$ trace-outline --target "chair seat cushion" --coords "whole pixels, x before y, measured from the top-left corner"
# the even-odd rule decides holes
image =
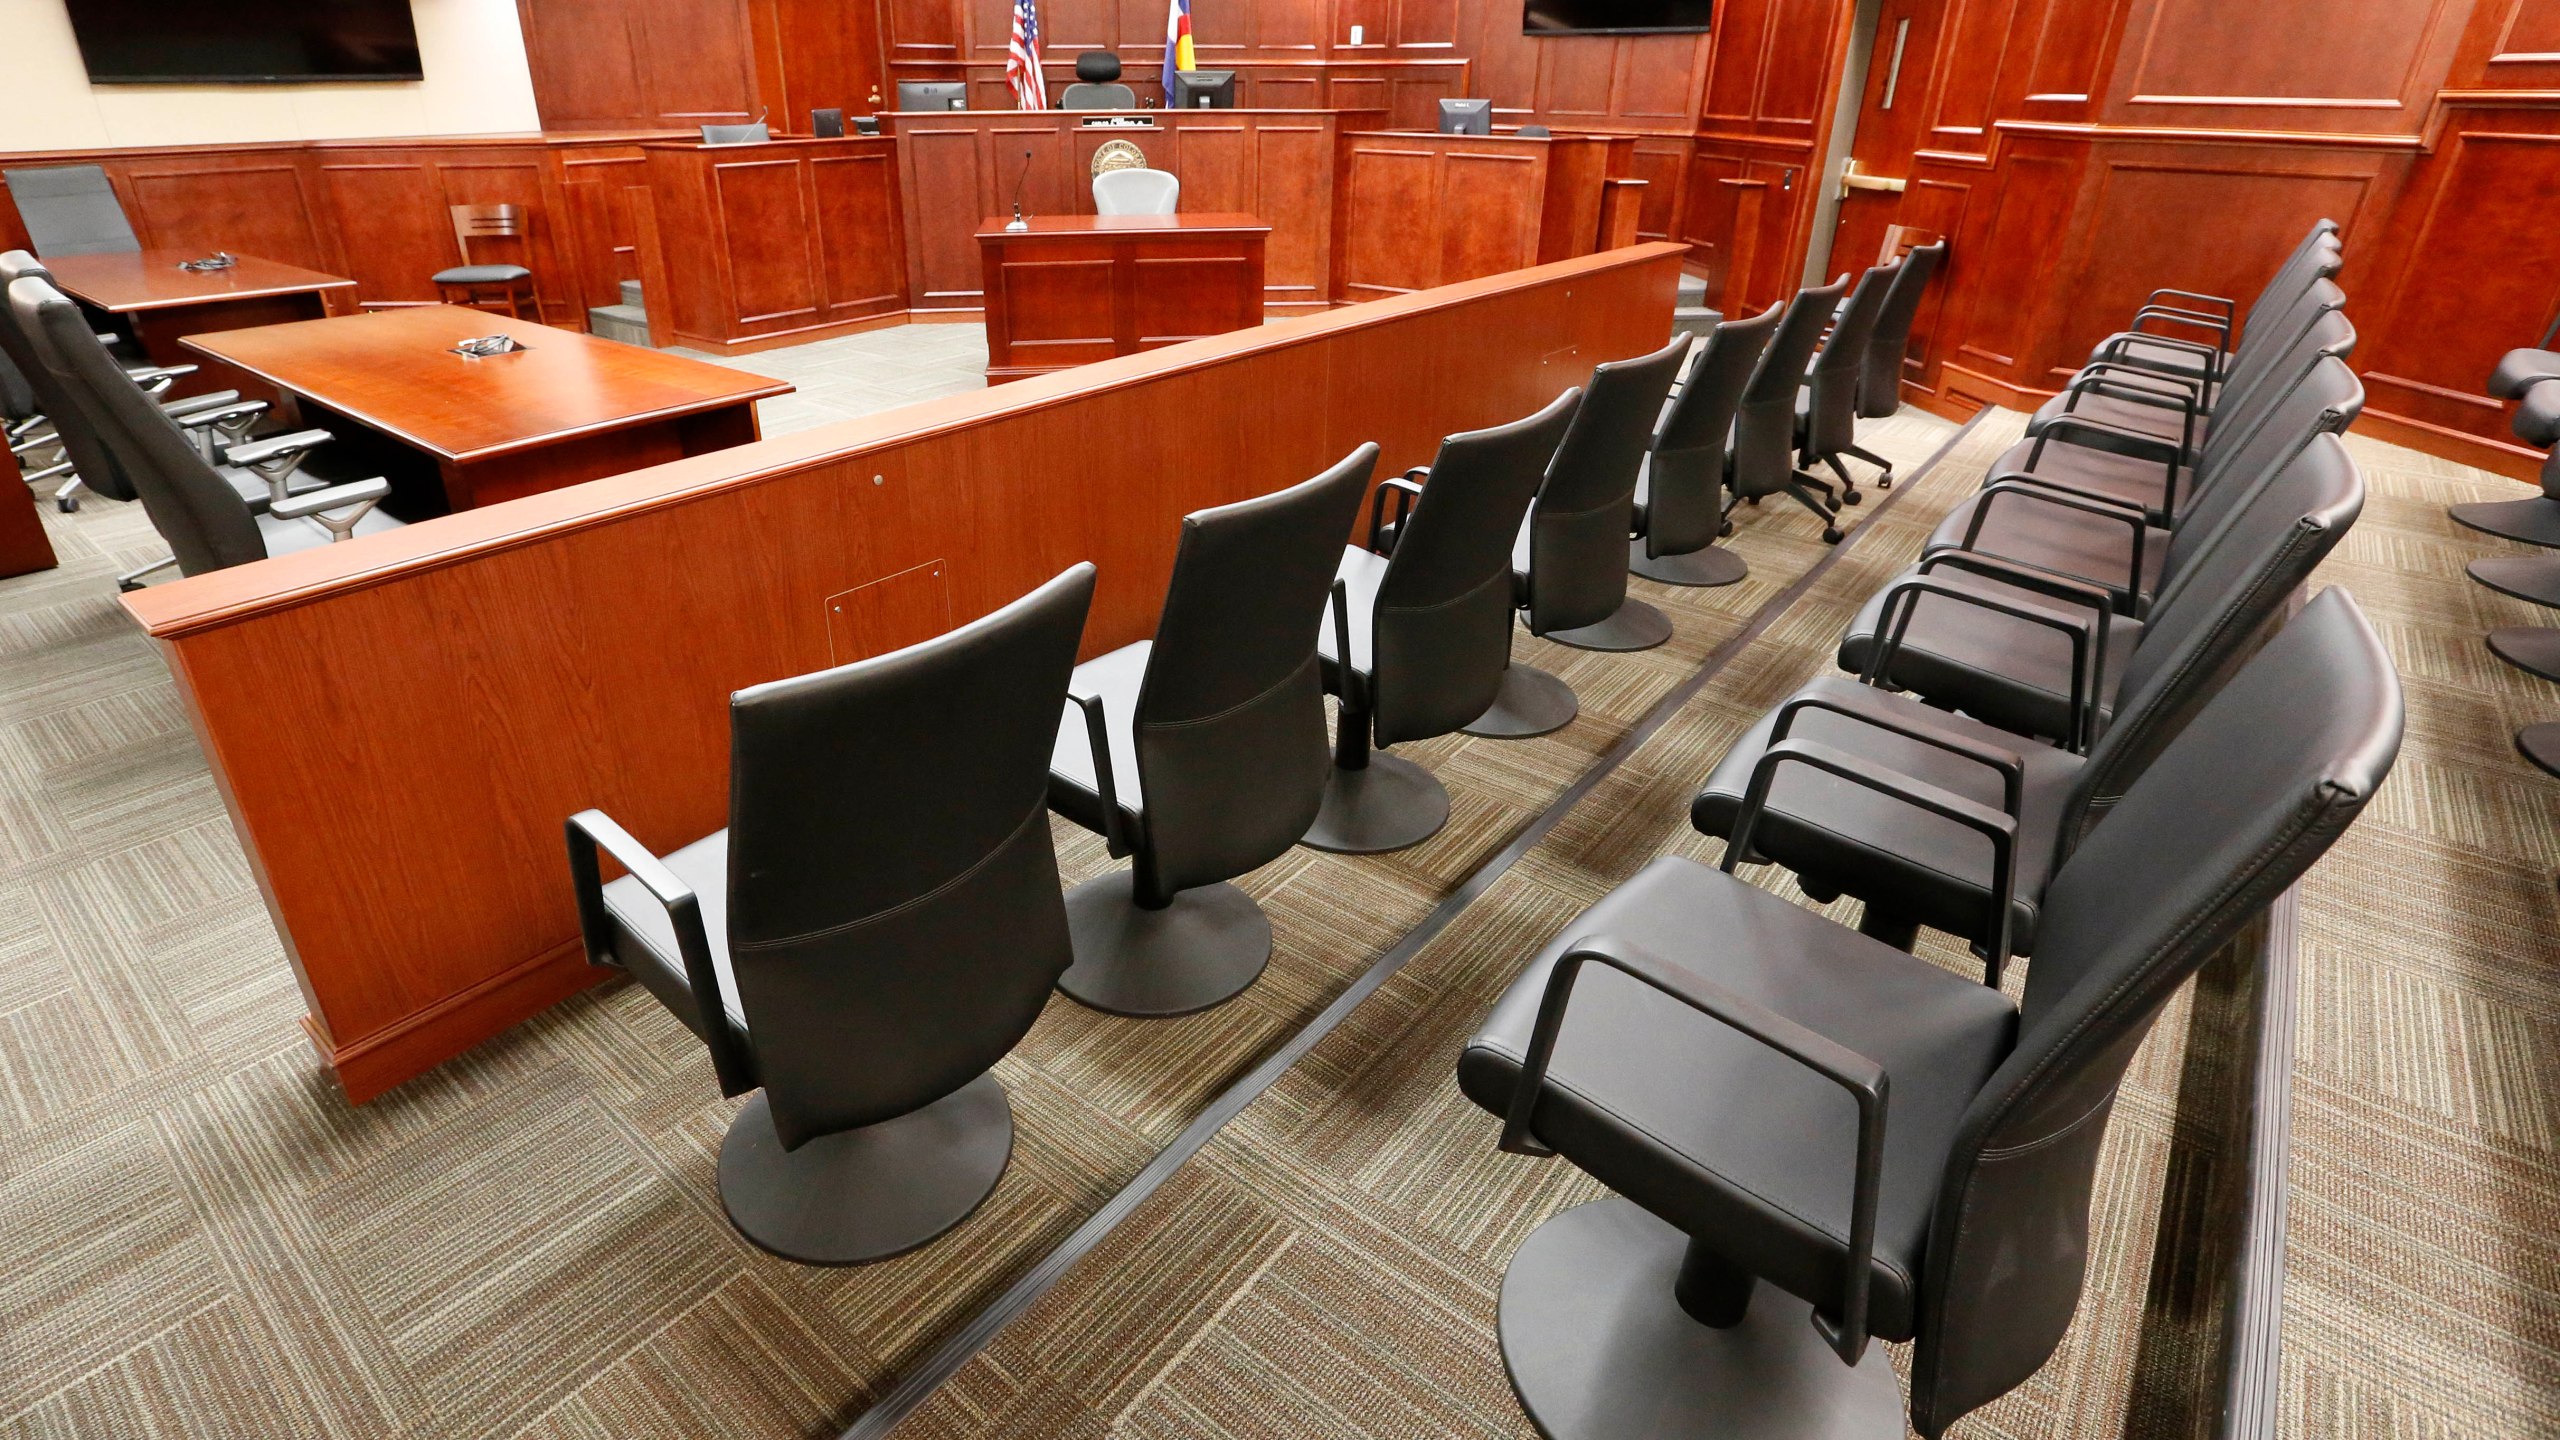
[[[281,519],[261,512],[256,518],[270,558],[334,543],[332,533],[313,518]],[[353,530],[355,536],[365,536],[403,527],[404,522],[385,513],[377,506],[358,521]],[[257,503],[264,504],[268,493],[261,481],[254,497]],[[243,488],[234,480],[235,488]]]
[[[2059,505],[2042,503],[2019,496],[1978,494],[1957,505],[1930,535],[1929,549],[1962,548],[2119,588],[2138,578],[2137,595],[2156,595],[2172,532],[2146,525],[2140,576],[2131,577],[2133,533],[2127,525]],[[1990,509],[1979,535],[1967,546],[1966,538],[1976,513],[1988,502]]]
[[[625,969],[697,1035],[703,1034],[700,1011],[688,979],[673,927],[664,908],[638,879],[627,875],[603,887],[603,901],[618,930],[613,951]],[[742,1034],[747,1028],[731,970],[726,922],[728,832],[724,829],[661,858],[667,867],[695,893],[710,955],[721,989],[721,1003],[732,1025]]]
[[[1943,1169],[1964,1109],[2013,1044],[2015,1010],[2003,996],[1688,859],[1661,857],[1568,925],[1521,973],[1462,1052],[1457,1073],[1463,1093],[1498,1116],[1507,1111],[1550,972],[1578,939],[1605,935],[1646,949],[1854,1050],[1886,1070],[1889,1089],[1871,1285],[1871,1330],[1886,1340],[1913,1333],[1916,1284]],[[1587,964],[1577,980],[1532,1123],[1536,1136],[1592,1176],[1781,1288],[1820,1305],[1835,1302],[1853,1195],[1856,1111],[1848,1092],[1764,1045],[1614,970]]]
[[[1151,639],[1125,646],[1077,666],[1069,682],[1069,697],[1098,696],[1102,700],[1109,739],[1115,793],[1127,825],[1137,825],[1145,807],[1134,736],[1134,715],[1152,647]],[[1053,752],[1049,786],[1049,803],[1060,814],[1097,833],[1107,833],[1106,818],[1082,707],[1071,703],[1065,707]]]
[[[1930,926],[1970,936],[1988,934],[1993,854],[1990,840],[1978,832],[1824,771],[1791,764],[1778,768],[1753,835],[1753,851],[1829,889],[1843,891]],[[2041,895],[2058,852],[2061,824],[2084,758],[1844,677],[1823,675],[1798,692],[1903,723],[1972,740],[2018,756],[2024,767],[2013,878],[2012,941],[2019,954],[2031,951]],[[1817,741],[1998,810],[2004,801],[2001,775],[1976,761],[1828,711],[1807,709],[1792,717],[1787,738]],[[1692,823],[1703,833],[1730,838],[1755,767],[1769,744],[1779,710],[1775,707],[1729,749],[1693,802]]]
[[[2117,332],[2092,350],[2089,362],[2113,361],[2134,365],[2150,371],[2198,379],[2205,375],[2207,357],[2185,347],[2168,345],[2132,332]],[[2107,352],[2120,345],[2122,350],[2112,356]]]
[[[432,283],[442,286],[465,286],[509,283],[531,279],[532,272],[524,266],[511,264],[477,264],[453,267],[437,272],[432,278]]]
[[[1939,595],[1923,594],[1914,606],[1910,624],[1885,680],[1939,704],[1959,709],[2000,729],[2027,736],[2061,738],[2069,732],[2073,675],[2071,638],[2055,628]],[[2008,583],[1939,566],[1931,575],[1954,589],[2076,621],[2090,618],[2090,609]],[[2111,712],[2113,699],[2143,628],[2142,622],[2117,615],[2111,619],[2095,699],[2100,729]],[[1876,638],[1889,585],[1878,590],[1852,622],[1836,657],[1842,670],[1863,674]]]
[[[2156,446],[2179,446],[2186,431],[2185,410],[2171,405],[2153,405],[2115,393],[2087,393],[2075,398],[2067,392],[2047,400],[2032,416],[2027,433],[2034,437],[2066,413],[2145,436],[2148,444],[2085,431],[2073,433],[2074,442],[2097,448],[2142,453]],[[2190,458],[2203,447],[2210,430],[2210,415],[2202,415],[2195,420]]]
[[[2175,515],[2184,509],[2192,490],[2195,467],[2182,464],[2164,505],[2165,462],[2151,458],[2133,456],[2056,439],[2044,444],[2042,454],[2034,459],[2037,442],[2027,438],[2003,453],[1989,472],[1990,477],[2020,471],[2077,493],[2145,509],[2155,515]]]
[[[1360,546],[1346,546],[1337,569],[1337,577],[1344,585],[1348,602],[1347,623],[1352,671],[1365,680],[1373,669],[1372,647],[1377,596],[1388,566],[1388,559]],[[1319,656],[1330,674],[1343,658],[1337,652],[1336,632],[1330,607],[1318,641]]]

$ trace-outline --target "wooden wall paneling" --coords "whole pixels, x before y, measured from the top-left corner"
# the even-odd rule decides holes
[[[1726,0],[1717,6],[1716,26],[1700,110],[1700,131],[1748,133],[1759,108],[1761,82],[1768,51],[1768,35],[1773,13],[1784,0]]]
[[[960,15],[947,0],[879,0],[883,50],[892,67],[902,63],[951,64],[961,59]]]
[[[844,108],[849,115],[870,112],[869,96],[882,88],[881,4],[837,0],[756,0],[759,28],[759,70],[766,66],[762,41],[769,26],[772,66],[778,73],[760,86],[763,100],[772,106],[777,129],[808,134],[812,108]]]
[[[1362,301],[1425,288],[1436,282],[1442,257],[1414,243],[1415,237],[1441,234],[1444,228],[1438,147],[1365,135],[1346,141],[1336,228],[1344,272],[1337,298]]]
[[[109,169],[132,224],[145,248],[228,249],[307,268],[325,269],[338,258],[315,226],[311,191],[306,189],[298,159],[289,152],[267,150],[243,154],[131,161]]]
[[[1838,42],[1845,32],[1847,6],[1832,0],[1774,0],[1752,126],[1755,135],[1809,144],[1829,120],[1828,99],[1836,87]]]
[[[1973,172],[1916,167],[1900,213],[1905,222],[1936,230],[1949,241],[1949,250],[1938,276],[1924,295],[1914,322],[1902,377],[1903,385],[1925,397],[1935,396],[1941,388],[1944,354],[1943,337],[1950,333],[1947,320],[1949,296],[1967,283],[1966,267],[1970,263],[1971,203],[1975,187]]]
[[[2013,46],[2022,38],[2028,42],[2013,53],[2022,63],[2005,70],[1999,98],[2040,119],[2079,119],[2093,115],[2098,93],[2115,53],[2127,0],[2095,4],[2074,0],[2019,0],[2018,25],[2007,37]]]
[[[1544,194],[1539,213],[1535,255],[1539,262],[1549,262],[1589,253],[1599,246],[1611,147],[1607,141],[1560,138],[1546,142],[1525,142],[1545,150],[1543,170],[1539,178]],[[1454,272],[1450,278],[1462,278],[1478,272]]]
[[[816,231],[824,319],[838,321],[902,311],[906,308],[906,268],[898,202],[896,159],[892,148],[874,146],[849,153],[813,155],[807,167],[817,222]]]
[[[1400,54],[1456,50],[1461,42],[1463,22],[1461,0],[1398,0],[1393,27],[1394,46]]]
[[[577,128],[643,124],[655,115],[641,70],[640,51],[627,0],[516,0],[537,107],[546,128]]]
[[[650,0],[630,11],[639,36],[638,61],[650,117],[654,122],[684,125],[746,121],[762,108],[750,29],[743,0]]]
[[[1982,245],[1966,259],[1965,326],[1948,361],[1998,385],[2016,386],[2023,357],[2034,339],[2041,307],[2051,287],[2016,283],[2015,277],[2049,271],[2058,245],[2065,237],[2057,225],[2073,214],[2085,156],[2068,147],[2048,145],[2031,154],[2022,147],[2001,157],[1998,189]],[[2003,392],[1975,390],[1976,395],[1998,395]]]
[[[1646,136],[1633,141],[1627,152],[1626,175],[1646,181],[1636,230],[1640,238],[1650,241],[1674,239],[1682,218],[1692,141]]]
[[[1330,118],[1301,121],[1280,117],[1256,116],[1251,134],[1254,203],[1247,209],[1274,226],[1266,248],[1266,305],[1288,308],[1322,308],[1331,294],[1336,144],[1333,122]]]
[[[1609,115],[1623,121],[1669,123],[1685,129],[1694,123],[1704,73],[1702,63],[1707,43],[1682,37],[1623,37],[1616,42],[1616,58],[1610,86]]]
[[[1612,114],[1612,91],[1623,41],[1613,37],[1587,36],[1561,36],[1542,39],[1535,45],[1539,60],[1535,101],[1536,115],[1557,124],[1586,125],[1606,121]]]
[[[2484,0],[2475,6],[2453,69],[2452,84],[2457,88],[2498,91],[2538,90],[2560,92],[2560,0]]]
[[[586,329],[586,308],[619,304],[619,282],[641,279],[636,227],[624,199],[631,185],[647,183],[645,152],[635,145],[604,148],[557,149],[553,156],[561,197],[562,221],[552,232],[562,253],[564,283],[558,288],[574,308],[574,328]]]
[[[2125,124],[2418,134],[2426,118],[2428,102],[2442,82],[2466,15],[2445,0],[2266,0],[2238,7],[2217,0],[2128,0],[2123,45],[2101,114]],[[2096,12],[2103,27],[2103,7],[2062,7],[2060,11]],[[2352,43],[2320,44],[2323,36],[2353,37]],[[2310,46],[2317,46],[2318,63],[2305,63]]]
[[[458,262],[453,231],[445,209],[443,182],[425,157],[405,158],[388,153],[325,158],[317,165],[322,190],[347,263],[345,274],[359,282],[359,297],[365,301],[433,301],[438,297],[429,277]]]
[[[1927,97],[1923,112],[1925,147],[1944,152],[1987,156],[1991,145],[1990,125],[1996,116],[1995,95],[2018,7],[2033,0],[1927,0],[1896,11],[1913,17],[1912,39],[1905,53],[1905,80]]]
[[[976,308],[980,282],[974,232],[985,213],[980,200],[988,190],[978,124],[956,117],[924,119],[903,118],[896,122],[912,306],[923,311]]]
[[[1539,263],[1541,231],[1527,219],[1542,213],[1549,156],[1537,153],[1510,153],[1459,149],[1443,152],[1439,168],[1440,263],[1431,284],[1496,273]],[[1524,152],[1542,148],[1524,141]]]

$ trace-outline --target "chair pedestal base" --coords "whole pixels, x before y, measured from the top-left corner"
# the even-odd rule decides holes
[[[751,1242],[780,1257],[804,1264],[838,1266],[881,1260],[919,1248],[962,1222],[991,1192],[1007,1165],[1014,1135],[1007,1093],[990,1072],[920,1110],[871,1125],[813,1139],[792,1152],[781,1148],[766,1094],[757,1091],[733,1122],[721,1147],[717,1170],[720,1198],[733,1225]]]
[[[2560,629],[2530,626],[2510,626],[2492,630],[2487,637],[2488,648],[2502,660],[2542,679],[2560,682]]]
[[[1562,679],[1552,673],[1514,660],[1505,670],[1497,697],[1484,713],[1463,727],[1461,733],[1481,738],[1510,739],[1529,738],[1553,732],[1572,722],[1578,713],[1578,697]]]
[[[2546,722],[2526,727],[2516,733],[2515,742],[2517,750],[2538,767],[2555,776],[2560,776],[2560,722]]]
[[[1730,1440],[1900,1440],[1905,1434],[1901,1390],[1882,1346],[1871,1344],[1859,1366],[1847,1367],[1811,1328],[1809,1305],[1764,1287],[1738,1325],[1714,1330],[1690,1317],[1673,1295],[1688,1244],[1686,1235],[1625,1199],[1611,1198],[1561,1213],[1535,1230],[1512,1260],[1501,1290],[1498,1328],[1505,1365],[1524,1410],[1547,1440],[1653,1440],[1691,1436]]]
[[[2545,547],[2560,548],[2560,501],[2542,495],[2509,501],[2468,503],[2449,507],[2449,516],[2463,526],[2499,537]]]
[[[1319,851],[1347,854],[1375,854],[1408,848],[1432,837],[1448,823],[1451,800],[1445,787],[1424,767],[1393,755],[1371,752],[1363,769],[1331,768],[1317,819],[1298,843]]]
[[[1543,638],[1580,649],[1610,652],[1629,652],[1659,647],[1671,637],[1674,626],[1667,616],[1649,603],[1630,597],[1609,617],[1591,625],[1548,632]]]
[[[1131,1017],[1170,1017],[1206,1010],[1244,991],[1260,976],[1273,950],[1273,932],[1267,916],[1243,890],[1225,882],[1182,891],[1165,910],[1145,910],[1134,902],[1134,872],[1122,869],[1075,886],[1065,897],[1074,962],[1060,979],[1058,989],[1090,1008]]]
[[[1716,587],[1737,583],[1748,576],[1747,561],[1725,547],[1712,545],[1690,553],[1656,557],[1646,556],[1643,539],[1630,541],[1630,569],[1632,573],[1661,583],[1694,588]]]
[[[2560,557],[2524,556],[2497,556],[2474,561],[2466,569],[2473,580],[2501,593],[2538,605],[2560,608]]]

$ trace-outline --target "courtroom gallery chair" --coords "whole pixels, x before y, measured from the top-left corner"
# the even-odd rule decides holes
[[[1599,364],[1595,369],[1516,539],[1514,558],[1519,608],[1531,633],[1578,649],[1629,651],[1658,647],[1672,635],[1671,622],[1659,609],[1628,594],[1628,539],[1634,532],[1634,498],[1651,440],[1692,340],[1683,334],[1652,354]]]
[[[2530,446],[2548,451],[2560,437],[2560,385],[2543,382],[2560,379],[2560,352],[2521,348],[2505,355],[2491,377],[2487,393],[2499,400],[2517,400],[2520,407],[2510,423],[2515,434]],[[2475,502],[2450,506],[2449,515],[2463,526],[2499,537],[2548,548],[2560,548],[2560,463],[2547,459],[2541,474],[2541,495],[2518,500]]]
[[[2549,356],[2550,376],[2537,375],[2508,390],[2522,400],[2511,427],[2521,440],[2547,452],[2542,469],[2543,496],[2514,501],[2451,506],[2452,517],[2473,529],[2530,544],[2560,547],[2560,451],[2553,448],[2560,443],[2560,353],[2518,351],[2499,367],[2503,377],[2520,355]],[[2560,556],[2495,556],[2473,561],[2468,570],[2473,579],[2506,594],[2541,604],[2560,605]],[[2560,630],[2545,626],[2499,626],[2486,636],[2487,647],[2500,659],[2542,679],[2560,681]],[[2493,380],[2490,393],[2499,394],[2500,386]]]
[[[141,247],[104,168],[94,165],[59,166],[0,170],[36,253],[47,257],[138,252]]]
[[[2291,596],[2355,523],[2365,497],[2361,476],[2340,438],[2322,433],[2294,455],[2193,562],[2193,578],[2150,624],[2127,664],[2120,705],[2085,755],[2026,739],[1902,695],[1834,676],[1818,677],[1775,708],[1729,749],[1692,803],[1692,823],[1702,834],[1730,838],[1750,815],[1754,852],[1743,863],[1772,862],[1796,873],[1806,893],[1823,904],[1846,892],[1866,902],[1861,932],[1908,950],[1923,924],[1965,937],[1985,960],[1991,985],[2009,954],[2035,953],[2045,883],[2082,834],[2235,668]],[[1795,741],[1823,748],[1821,767],[1789,762]]]
[[[1316,819],[1329,773],[1318,636],[1343,545],[1369,486],[1379,447],[1367,443],[1317,477],[1272,494],[1187,515],[1155,634],[1076,667],[1051,762],[1048,803],[1059,815],[1104,837],[1111,854],[1134,863],[1078,885],[1066,899],[1075,960],[1058,987],[1086,1006],[1128,1016],[1170,1016],[1210,1008],[1252,985],[1273,951],[1270,920],[1232,880],[1285,854]]]
[[[375,510],[390,488],[378,478],[308,491],[258,506],[187,438],[176,421],[129,381],[95,336],[78,306],[42,278],[26,277],[9,284],[7,300],[19,324],[37,340],[40,360],[94,423],[104,456],[100,473],[117,473],[132,486],[157,532],[170,544],[177,568],[189,576],[395,527],[401,522]]]
[[[1736,501],[1755,503],[1768,496],[1784,495],[1823,520],[1825,542],[1835,543],[1842,537],[1836,521],[1836,504],[1826,495],[1819,495],[1797,468],[1798,397],[1809,365],[1848,286],[1845,278],[1828,286],[1803,288],[1788,304],[1777,329],[1746,386],[1734,422],[1726,481]]]
[[[1458,731],[1490,709],[1502,688],[1513,634],[1513,540],[1583,395],[1576,387],[1521,421],[1445,437],[1432,464],[1379,483],[1370,510],[1369,545],[1344,547],[1319,647],[1327,689],[1338,698],[1333,764],[1315,820],[1299,843],[1338,853],[1379,853],[1416,845],[1441,830],[1451,811],[1448,791],[1426,768],[1382,749]],[[1399,510],[1391,523],[1384,514],[1391,497]]]
[[[2325,248],[2337,248],[2341,226],[2325,217],[2312,225],[2243,315],[2236,300],[2172,288],[2153,289],[2135,315],[2130,329],[2116,332],[2092,347],[2091,363],[2119,363],[2158,373],[2205,379],[2214,378],[2229,358],[2231,330],[2254,319],[2272,295],[2279,303],[2310,276]]]
[[[2328,357],[2291,402],[2281,428],[2271,425],[2211,493],[2216,502],[2172,533],[2160,589],[2141,618],[2123,613],[2120,594],[2103,585],[2003,557],[1942,548],[1926,551],[1922,568],[1895,579],[1854,616],[1837,651],[1840,668],[2016,733],[2084,750],[2111,720],[2133,651],[2195,578],[2190,559],[2234,520],[2259,488],[2318,433],[2343,429],[2363,407],[2364,389],[2343,362]]]
[[[1832,327],[1810,365],[1798,402],[1797,439],[1799,472],[1822,463],[1839,479],[1839,501],[1855,506],[1863,498],[1841,457],[1853,454],[1883,468],[1878,488],[1891,488],[1892,464],[1856,445],[1856,428],[1872,338],[1888,293],[1907,260],[1865,270],[1833,320]],[[1804,472],[1799,482],[1826,493],[1828,484]]]
[[[475,242],[504,241],[523,242],[527,232],[525,210],[516,204],[452,205],[449,210],[461,263],[436,273],[431,279],[443,301],[488,310],[501,300],[512,318],[526,318],[525,307],[535,299],[533,272],[522,264],[502,261],[482,262],[476,258]]]
[[[1133,110],[1138,108],[1138,99],[1133,89],[1121,81],[1123,66],[1116,52],[1089,51],[1079,54],[1075,63],[1076,82],[1066,87],[1061,95],[1059,109],[1069,111]]]
[[[1093,591],[1094,566],[1080,563],[991,615],[902,651],[733,693],[728,827],[660,856],[595,808],[566,821],[570,873],[588,961],[627,972],[704,1042],[723,1096],[759,1092],[736,1113],[719,1150],[721,1202],[738,1231],[765,1250],[805,1264],[856,1264],[920,1247],[964,1220],[995,1186],[1010,1156],[1014,1123],[1004,1085],[990,1072],[1032,1026],[1069,958],[1068,932],[1045,804],[1046,756]],[[599,848],[629,873],[604,883]]]
[[[1678,385],[1653,437],[1633,500],[1634,537],[1629,543],[1630,572],[1667,584],[1702,588],[1737,583],[1749,573],[1744,558],[1713,542],[1731,530],[1725,482],[1731,432],[1745,391],[1780,321],[1784,308],[1774,305],[1754,318],[1721,322],[1712,329]]]
[[[1562,1158],[1618,1194],[1562,1212],[1533,1231],[1511,1259],[1497,1302],[1500,1351],[1519,1401],[1550,1440],[1656,1440],[1670,1436],[1901,1436],[1904,1395],[1879,1341],[1910,1341],[1908,1424],[1929,1440],[2036,1374],[2072,1323],[2092,1248],[2089,1213],[2112,1100],[2135,1053],[2176,991],[2329,849],[2387,778],[2403,733],[2402,697],[2389,657],[2349,596],[2334,588],[2310,605],[2198,714],[2058,871],[2047,891],[2043,939],[2018,1001],[1683,857],[1661,857],[1560,931],[1496,1004],[1457,1062],[1462,1092],[1499,1118],[1504,1151]]]
[[[1897,413],[1901,405],[1901,383],[1907,362],[1912,331],[1928,285],[1943,264],[1949,245],[1944,239],[1911,248],[1902,258],[1875,324],[1861,378],[1858,411],[1863,418],[1887,418]],[[1846,452],[1890,471],[1889,463],[1853,446]]]
[[[1113,169],[1095,175],[1090,184],[1097,214],[1166,216],[1177,214],[1180,190],[1179,178],[1170,172],[1144,168]]]

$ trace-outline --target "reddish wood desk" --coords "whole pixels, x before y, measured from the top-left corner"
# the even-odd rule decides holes
[[[274,391],[247,376],[186,351],[180,342],[185,335],[263,326],[351,313],[356,309],[356,281],[243,254],[227,269],[189,272],[179,265],[210,253],[202,250],[155,249],[129,253],[68,256],[44,262],[64,292],[121,320],[154,364],[199,363],[200,374],[180,380],[171,393],[181,395],[235,387],[256,398],[275,399]]]
[[[1265,248],[1272,227],[1248,214],[1211,213],[1164,216],[1063,215],[1034,217],[1025,231],[1007,231],[1004,219],[988,219],[978,231],[986,302],[990,384],[1260,325],[1263,321]]]
[[[760,437],[752,402],[792,392],[788,382],[458,306],[425,306],[187,337],[187,348],[242,369],[294,395],[305,422],[339,433],[332,453],[435,475],[446,506],[456,511],[751,442]],[[460,340],[495,333],[513,336],[525,350],[479,359],[452,353]]]

